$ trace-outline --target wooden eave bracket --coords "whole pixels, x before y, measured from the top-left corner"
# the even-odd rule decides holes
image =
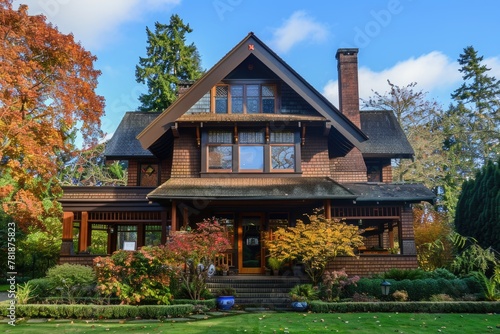
[[[179,136],[179,131],[177,121],[172,127],[171,125],[171,130],[173,135],[175,138],[179,138],[180,134]]]

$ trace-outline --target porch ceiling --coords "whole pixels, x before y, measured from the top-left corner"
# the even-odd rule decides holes
[[[215,178],[178,178],[169,180],[147,195],[149,199],[198,199],[202,198],[214,200],[279,200],[306,199],[355,199],[357,196],[338,183],[328,178],[238,178],[219,177]]]

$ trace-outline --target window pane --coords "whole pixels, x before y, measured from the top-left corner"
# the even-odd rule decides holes
[[[226,113],[227,113],[228,108],[227,103],[227,98],[216,98],[215,105],[215,112],[219,114]]]
[[[215,112],[218,113],[227,113],[228,108],[228,87],[226,86],[218,86],[216,87],[215,100]]]
[[[253,132],[243,131],[239,133],[239,142],[243,144],[263,144],[264,142],[264,133],[262,132]]]
[[[295,163],[295,151],[294,146],[272,146],[271,151],[272,169],[294,169]]]
[[[243,97],[243,85],[231,85],[230,87],[231,96],[234,97]]]
[[[266,85],[262,86],[262,96],[265,97],[274,97],[275,95],[275,86],[264,86]]]
[[[214,170],[232,170],[232,146],[209,146],[208,168]]]
[[[259,100],[258,98],[250,97],[248,98],[247,99],[247,113],[259,113]]]
[[[265,113],[274,113],[275,111],[275,102],[274,98],[263,98],[262,103],[262,112]]]
[[[263,146],[240,146],[240,170],[257,170],[262,171],[264,164],[264,151]]]
[[[239,97],[232,97],[231,104],[232,102],[231,108],[231,112],[236,114],[240,114],[243,113],[243,98]]]
[[[231,144],[232,142],[232,132],[230,131],[209,131],[208,134],[208,143],[227,144]]]
[[[294,143],[294,132],[288,131],[284,131],[280,132],[271,132],[270,138],[270,142],[273,143]]]
[[[248,85],[247,84],[246,89],[247,96],[256,97],[260,96],[259,95],[259,85]]]

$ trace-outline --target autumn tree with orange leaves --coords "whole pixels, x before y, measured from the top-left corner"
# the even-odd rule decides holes
[[[62,34],[41,15],[29,16],[25,5],[20,5],[18,9],[13,9],[12,0],[0,0],[0,199],[2,203],[2,210],[18,223],[19,228],[26,231],[30,228],[46,229],[44,222],[61,214],[57,199],[61,192],[57,178],[57,171],[61,162],[60,157],[69,155],[73,150],[73,140],[75,131],[79,130],[84,141],[88,145],[94,143],[102,136],[100,128],[100,118],[103,114],[104,98],[94,93],[100,71],[93,69],[95,57],[74,40],[73,36]]]

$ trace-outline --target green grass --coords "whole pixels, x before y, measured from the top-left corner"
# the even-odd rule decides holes
[[[8,284],[0,284],[0,292],[5,292],[9,290],[10,289],[10,285]]]
[[[207,320],[179,322],[139,321],[52,321],[44,323],[22,323],[14,327],[3,323],[0,328],[0,333],[148,333],[181,333],[185,334],[204,333],[216,334],[223,333],[358,333],[500,333],[500,316],[496,314],[423,314],[393,313],[310,314],[296,313],[250,313],[245,314],[211,318]]]

